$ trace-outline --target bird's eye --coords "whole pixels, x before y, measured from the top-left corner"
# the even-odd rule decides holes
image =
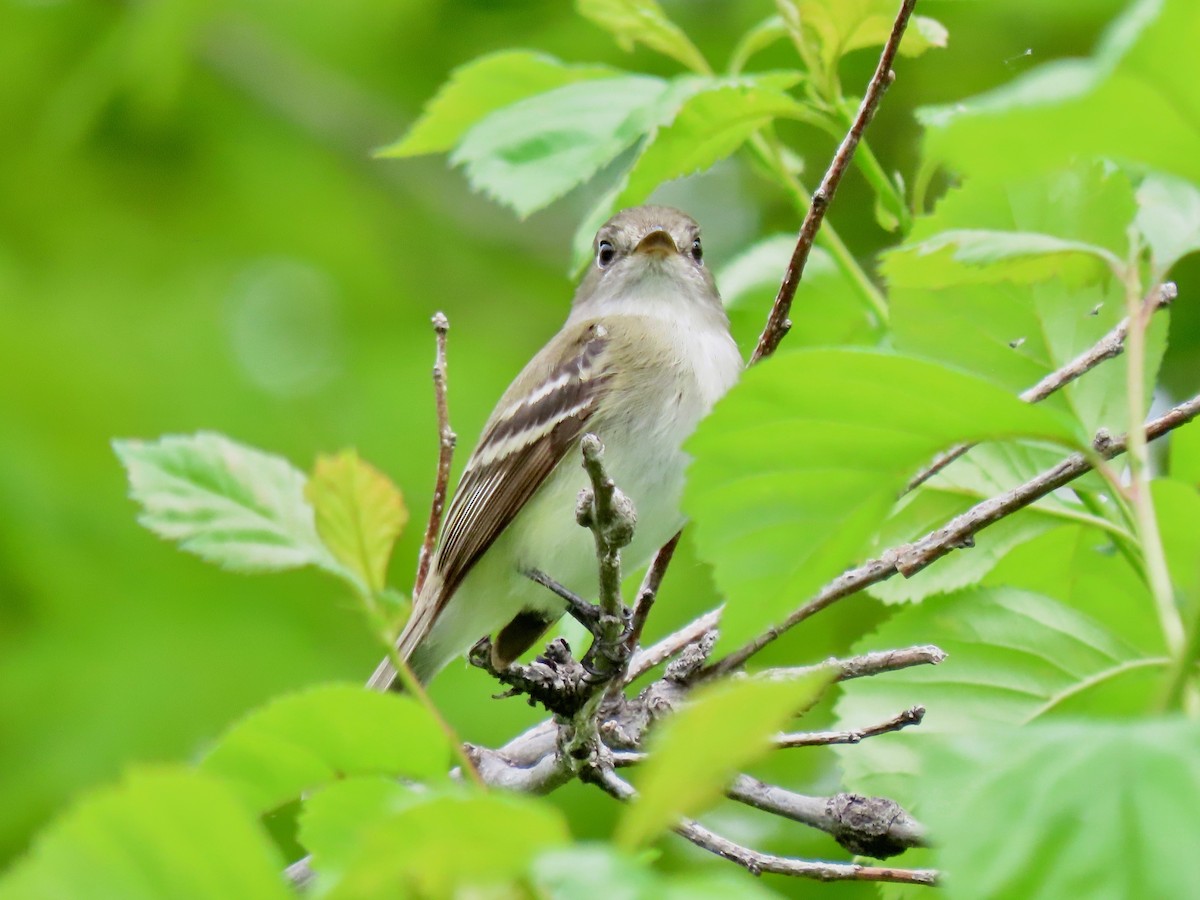
[[[695,261],[700,262],[703,257],[703,251],[700,239],[696,238],[693,242],[691,248],[691,256]]]
[[[597,254],[597,265],[601,268],[605,268],[611,264],[615,258],[616,252],[614,246],[608,241],[604,240],[599,242]]]

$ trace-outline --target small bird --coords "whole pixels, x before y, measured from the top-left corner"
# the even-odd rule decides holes
[[[531,647],[566,610],[562,600],[527,577],[529,570],[540,570],[579,596],[595,595],[597,567],[593,537],[572,521],[578,491],[588,484],[578,449],[581,436],[591,431],[604,443],[607,472],[636,506],[638,523],[632,544],[622,553],[631,566],[643,563],[684,524],[680,503],[688,459],[681,446],[718,399],[735,383],[743,367],[715,282],[704,262],[699,225],[682,211],[660,206],[642,206],[621,211],[600,228],[593,243],[594,255],[562,329],[525,367],[500,399],[468,461],[447,515],[439,547],[396,648],[423,684],[484,635],[496,634],[492,655],[498,664],[510,663]],[[393,667],[385,659],[367,685],[385,691],[397,681]]]

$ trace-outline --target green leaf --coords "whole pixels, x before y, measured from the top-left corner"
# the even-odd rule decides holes
[[[357,850],[361,834],[367,828],[418,799],[419,791],[391,777],[354,775],[325,784],[306,798],[298,820],[298,841],[313,855],[312,864],[314,871],[320,872],[323,881],[336,879]]]
[[[275,571],[313,564],[343,577],[347,574],[326,549],[316,534],[313,511],[304,498],[305,476],[282,458],[234,442],[219,434],[203,432],[190,436],[167,436],[153,442],[133,440],[113,441],[114,450],[128,472],[132,498],[142,506],[139,522],[160,536],[180,543],[181,548],[230,570],[246,572]]]
[[[524,216],[542,208],[586,180],[662,122],[669,121],[684,100],[707,83],[702,78],[686,77],[669,82],[648,76],[624,76],[571,84],[530,97],[492,113],[468,131],[450,159],[453,164],[463,166],[472,186]]]
[[[620,208],[643,202],[655,188],[666,181],[706,169],[735,152],[752,134],[775,119],[782,117],[809,120],[814,117],[808,108],[781,90],[751,84],[719,88],[701,92],[690,98],[681,106],[673,121],[655,132],[627,174],[625,186],[615,201],[615,207]]]
[[[1003,280],[1026,283],[1062,277],[1073,283],[1096,281],[1108,274],[1124,269],[1124,262],[1104,248],[1083,242],[1067,240],[1050,235],[1027,232],[1012,232],[981,229],[958,229],[941,232],[923,241],[907,244],[898,249],[898,253],[910,252],[922,257],[948,250],[950,259],[965,266],[977,268],[980,280]]]
[[[695,460],[690,470],[684,506],[694,523],[698,553],[713,565],[716,584],[729,599],[722,618],[721,645],[733,647],[779,621],[857,558],[912,472],[939,451],[961,440],[996,439],[1024,434],[1071,442],[1073,432],[1064,417],[1048,409],[1028,406],[992,383],[925,361],[877,352],[846,350],[785,351],[747,372],[739,386],[720,402],[687,445]]]
[[[502,792],[474,795],[459,792],[399,794],[394,787],[379,781],[373,816],[362,823],[351,841],[339,829],[352,826],[351,813],[368,811],[370,805],[361,786],[331,785],[325,793],[331,794],[307,816],[306,835],[323,884],[330,883],[329,898],[400,896],[438,897],[487,895],[487,889],[498,890],[520,878],[536,856],[547,849],[567,845],[570,837],[562,814],[547,800]],[[336,836],[334,846],[325,845],[319,837],[323,835]],[[319,820],[327,815],[336,817],[328,826]]]
[[[930,799],[923,817],[935,837],[938,864],[953,876],[946,879],[947,897],[995,900],[1048,900],[1069,897],[1184,897],[1195,895],[1195,872],[1179,861],[1191,858],[1197,836],[1196,809],[1200,807],[1200,726],[1191,721],[1152,720],[1132,723],[1078,722],[987,733],[929,750],[924,759],[927,775],[920,788]]]
[[[569,66],[548,55],[525,50],[507,50],[477,58],[454,71],[403,138],[377,151],[379,157],[407,157],[449,151],[470,127],[494,111],[523,99],[574,82],[611,77],[616,70],[600,66]]]
[[[1167,479],[1156,479],[1151,484],[1151,491],[1161,539],[1166,557],[1171,583],[1186,620],[1193,620],[1200,612],[1200,530],[1196,526],[1200,519],[1200,495],[1194,487]]]
[[[30,852],[0,879],[0,898],[7,900],[34,900],[44,898],[151,900],[168,897],[186,900],[290,897],[279,874],[283,863],[267,836],[221,780],[192,771],[169,767],[147,767],[129,772],[119,784],[89,792],[36,838]]]
[[[1137,228],[1150,246],[1154,276],[1161,279],[1182,258],[1200,249],[1200,190],[1193,184],[1180,179],[1152,172],[1144,178],[1137,191],[1138,212],[1136,220]]]
[[[990,92],[954,105],[919,111],[919,118],[926,127],[926,153],[936,161],[945,161],[962,173],[988,172],[1001,177],[1022,177],[1062,165],[1072,158],[1100,156],[1147,165],[1200,183],[1200,96],[1194,89],[1195,67],[1178,64],[1200,40],[1200,12],[1192,0],[1141,0],[1111,27],[1092,59],[1049,62]],[[1013,135],[1037,135],[1037,140],[1013,140]],[[1119,121],[1113,118],[1113,110],[1121,110]]]
[[[1047,265],[1064,257],[1009,259],[980,269],[956,262],[949,247],[932,255],[903,250],[888,254],[885,261],[896,346],[901,350],[941,360],[977,373],[1020,393],[1091,347],[1126,315],[1123,287],[1094,259],[1080,256],[1073,276],[1091,278],[1091,282],[1069,286],[1059,277],[1025,286],[1007,278],[1048,275]],[[1100,163],[1082,163],[1060,173],[1005,181],[976,177],[946,196],[931,215],[919,217],[912,231],[913,244],[934,243],[965,228],[1010,232],[1014,238],[1034,233],[1066,242],[1082,242],[1122,260],[1129,256],[1128,235],[1136,210],[1132,187],[1124,174]],[[1073,415],[1088,432],[1103,427],[1124,432],[1127,413],[1124,370],[1120,365],[1102,365],[1046,402]],[[1152,383],[1165,345],[1166,315],[1160,312],[1152,323],[1147,358],[1147,384]]]
[[[1075,715],[1097,709],[1114,716],[1144,711],[1167,659],[1144,657],[1118,635],[1087,616],[1045,596],[1011,588],[977,588],[925,600],[921,605],[906,607],[873,634],[855,644],[855,653],[932,642],[949,654],[944,663],[890,672],[886,678],[861,679],[845,686],[836,707],[839,720],[849,727],[880,721],[918,702],[929,710],[920,728],[837,750],[849,788],[862,792],[893,797],[921,817],[927,807],[913,782],[919,750],[937,735],[973,733],[989,726],[1026,724],[1049,716]]]
[[[410,697],[375,693],[355,685],[329,684],[281,697],[254,711],[230,728],[200,763],[201,771],[221,776],[234,785],[247,804],[257,812],[267,812],[304,791],[350,775],[380,774],[424,778],[446,774],[450,753],[443,733],[429,713]]]
[[[706,73],[711,70],[702,55],[679,27],[668,18],[656,0],[577,0],[576,7],[579,13],[613,35],[618,45],[626,51],[631,51],[636,43],[641,43],[653,50],[677,61],[693,72]]]
[[[737,772],[769,751],[771,736],[816,701],[832,681],[831,671],[818,671],[794,680],[767,680],[745,679],[723,682],[695,691],[687,705],[675,713],[651,737],[649,757],[637,773],[638,796],[628,807],[618,826],[617,842],[631,849],[652,840],[679,818],[701,812],[719,798],[725,785]]]
[[[1171,478],[1191,485],[1200,491],[1200,426],[1193,422],[1171,434],[1169,448]]]
[[[360,459],[354,450],[346,450],[334,456],[318,456],[312,477],[305,488],[305,495],[315,509],[317,532],[332,554],[361,580],[374,594],[383,591],[387,568],[394,543],[409,518],[399,491],[385,475]]]

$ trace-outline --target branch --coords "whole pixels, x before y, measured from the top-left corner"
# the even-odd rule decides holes
[[[816,732],[803,732],[783,734],[776,738],[774,747],[781,749],[838,744],[856,744],[865,739],[900,730],[907,727],[920,724],[926,711],[924,706],[916,705],[880,723],[855,730]]]
[[[1028,403],[1037,403],[1053,394],[1106,360],[1115,358],[1124,352],[1130,320],[1127,315],[1093,346],[1019,395],[1020,399]],[[913,490],[966,453],[975,444],[963,443],[955,446],[938,456],[924,469],[912,478],[906,487],[905,492]],[[1177,296],[1177,286],[1171,282],[1165,282],[1152,289],[1143,302],[1143,316],[1147,318],[1159,310],[1168,306]]]
[[[581,440],[582,462],[592,484],[591,490],[581,491],[576,510],[578,524],[591,530],[595,539],[600,570],[600,584],[599,601],[604,612],[616,616],[621,614],[623,603],[620,592],[620,550],[629,544],[632,539],[637,519],[633,503],[619,490],[603,466],[604,446],[594,434],[588,433]]]
[[[439,438],[439,455],[436,480],[427,526],[418,557],[418,563],[413,592],[414,601],[427,578],[440,528],[447,495],[451,465],[456,442],[456,435],[450,427],[447,399],[447,363],[446,352],[449,323],[447,317],[439,311],[433,316],[432,321],[436,336],[436,353],[433,371]]]
[[[704,614],[653,645],[636,653],[628,665],[625,680],[627,684],[678,654],[688,647],[700,643],[708,633],[715,634],[722,608],[718,607]]]
[[[791,628],[835,602],[898,574],[909,577],[953,550],[971,545],[975,534],[992,524],[1031,504],[1091,470],[1093,465],[1083,453],[1075,453],[1018,487],[980,503],[915,542],[890,549],[880,556],[844,573],[824,588],[811,600],[791,613],[785,620],[709,667],[703,674],[706,678],[721,675],[740,667],[751,657]],[[1145,429],[1146,441],[1154,440],[1187,423],[1200,414],[1200,394],[1148,423]],[[1128,437],[1114,439],[1102,430],[1093,440],[1094,448],[1103,459],[1110,459],[1125,452]]]
[[[886,860],[911,848],[929,846],[925,828],[917,822],[898,804],[890,799],[849,793],[841,793],[828,797],[807,796],[765,783],[746,775],[737,775],[726,791],[726,797],[768,813],[784,817],[830,834],[843,848],[853,853]]]
[[[938,874],[935,870],[919,869],[914,870],[806,860],[763,853],[735,843],[713,832],[694,821],[684,818],[673,828],[675,832],[700,848],[739,865],[756,875],[771,873],[824,881],[874,881],[929,885],[937,884]],[[596,784],[612,796],[627,802],[636,797],[636,790],[610,769],[600,769],[587,771],[586,779]]]
[[[751,364],[773,354],[791,326],[788,316],[797,289],[802,278],[815,237],[843,176],[866,129],[888,86],[894,81],[895,75],[891,68],[916,0],[903,0],[889,36],[850,129],[842,141],[824,177],[812,197],[809,209],[799,231],[797,243],[767,321],[751,359]]]
[[[919,645],[896,650],[876,651],[845,659],[830,658],[822,663],[810,666],[768,669],[754,675],[755,679],[778,680],[790,680],[804,677],[819,671],[834,672],[836,682],[862,677],[866,677],[919,665],[938,665],[946,659],[946,653],[935,645]]]

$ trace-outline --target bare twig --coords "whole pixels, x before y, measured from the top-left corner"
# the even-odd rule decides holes
[[[667,568],[671,562],[682,533],[678,532],[658,550],[647,571],[638,592],[634,607],[629,634],[627,639],[630,650],[636,648],[641,638],[646,620],[653,605]]]
[[[775,739],[774,746],[781,749],[838,744],[856,744],[865,739],[897,731],[921,722],[926,711],[924,706],[916,705],[880,723],[855,730],[815,732],[802,732],[782,734]]]
[[[779,680],[788,680],[806,677],[817,672],[834,672],[836,682],[862,677],[866,677],[919,665],[938,665],[946,659],[946,652],[933,645],[919,645],[896,650],[876,651],[845,659],[830,658],[822,663],[810,666],[767,669],[753,676],[758,679]]]
[[[439,455],[435,487],[431,503],[428,523],[418,557],[418,563],[413,592],[414,601],[419,593],[428,575],[433,553],[439,534],[448,488],[452,460],[456,442],[456,436],[450,425],[447,398],[447,359],[446,352],[449,323],[447,318],[441,311],[433,316],[432,321],[436,336],[436,352],[433,372],[439,436]]]
[[[1019,395],[1020,399],[1028,403],[1038,403],[1105,361],[1115,358],[1124,352],[1130,321],[1127,315],[1093,346]],[[940,454],[924,469],[914,476],[906,487],[906,492],[914,489],[955,461],[973,447],[972,443],[959,444]],[[1143,302],[1143,315],[1147,317],[1170,304],[1177,297],[1177,286],[1171,282],[1165,282],[1152,289]]]
[[[903,0],[892,29],[850,129],[842,141],[819,186],[812,196],[811,204],[799,231],[797,243],[767,321],[751,359],[751,365],[773,353],[790,328],[789,312],[816,235],[843,176],[850,164],[856,148],[884,93],[895,77],[891,68],[916,0]]]
[[[1029,505],[1091,470],[1092,464],[1084,453],[1076,453],[1018,487],[978,504],[915,542],[890,549],[880,556],[844,573],[824,588],[812,599],[791,613],[786,619],[709,667],[704,673],[705,677],[717,676],[741,667],[748,659],[788,630],[835,602],[900,573],[909,577],[955,549],[970,545],[974,535],[988,526]],[[1200,416],[1200,394],[1146,424],[1145,439],[1150,442]],[[1115,439],[1102,432],[1094,441],[1095,449],[1103,459],[1110,459],[1125,452],[1127,437]]]
[[[874,881],[930,885],[937,884],[938,872],[927,869],[908,869],[806,860],[763,853],[735,843],[713,832],[690,819],[683,819],[673,828],[675,832],[700,848],[741,866],[753,874],[772,873],[824,881]],[[609,768],[601,768],[587,772],[585,779],[595,783],[612,796],[624,801],[632,800],[636,795],[635,789]]]

